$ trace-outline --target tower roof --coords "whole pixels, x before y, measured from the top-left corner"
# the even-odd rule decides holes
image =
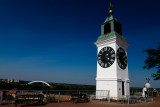
[[[106,23],[107,22],[115,19],[116,21],[118,20],[114,17],[113,17],[112,13],[109,17],[107,17],[104,23]]]

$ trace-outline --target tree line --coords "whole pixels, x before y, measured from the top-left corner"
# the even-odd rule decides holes
[[[58,84],[54,83],[56,84],[51,84],[51,86],[47,86],[42,84],[28,84],[12,83],[0,82],[0,90],[95,90],[96,88],[96,86],[94,85],[80,85],[64,84]]]

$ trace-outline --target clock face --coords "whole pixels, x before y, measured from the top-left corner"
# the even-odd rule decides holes
[[[115,59],[115,51],[110,47],[105,47],[101,49],[98,54],[97,60],[100,66],[104,68],[108,68],[109,67],[114,63]]]
[[[122,48],[118,48],[116,55],[118,64],[120,68],[124,70],[127,66],[127,56],[125,52]]]

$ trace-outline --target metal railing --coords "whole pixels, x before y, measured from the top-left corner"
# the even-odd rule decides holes
[[[126,97],[120,97],[122,98],[114,97],[110,98],[110,102],[112,102],[125,103],[130,104],[144,102],[153,102],[153,97],[147,97],[133,96],[130,96]]]
[[[111,102],[126,103],[130,104],[134,103],[145,102],[149,102],[153,101],[153,99],[152,94],[148,94],[151,96],[147,97],[142,97],[142,92],[138,91],[135,91],[133,95],[129,96],[119,97],[110,97],[110,92],[107,90],[97,90],[99,91],[93,90],[2,90],[0,96],[0,104],[15,104],[19,94],[19,99],[23,99],[24,98],[29,100],[34,99],[41,99],[35,96],[41,94],[43,95],[43,102],[47,102],[45,103],[52,102],[64,102],[71,101],[72,97],[72,95],[86,95],[85,97],[90,101],[98,100],[103,101]],[[158,97],[159,93],[157,90],[157,95]],[[150,93],[152,93],[151,91]]]
[[[130,90],[130,95],[133,96],[144,96],[142,94],[142,90],[132,90],[131,92]],[[153,97],[154,95],[154,91],[152,90],[150,90],[146,93],[148,93],[148,97]],[[159,96],[160,95],[160,91],[158,89],[155,93],[156,96]]]

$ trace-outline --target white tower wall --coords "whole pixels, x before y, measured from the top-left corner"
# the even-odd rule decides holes
[[[114,97],[115,98],[119,97],[128,96],[130,95],[129,90],[130,90],[129,85],[128,68],[128,64],[127,66],[124,70],[120,68],[117,62],[116,56],[114,63],[109,67],[107,68],[103,68],[98,64],[98,60],[97,63],[97,69],[96,86],[96,90],[109,90],[110,92],[110,97]],[[127,55],[127,50],[128,44],[122,41],[115,37],[115,38],[108,39],[100,42],[101,43],[95,43],[98,49],[97,51],[97,55],[102,48],[106,47],[110,47],[114,49],[116,55],[117,49],[120,47],[124,49]],[[124,82],[124,96],[122,93],[122,82]],[[98,94],[97,96],[99,96]]]

